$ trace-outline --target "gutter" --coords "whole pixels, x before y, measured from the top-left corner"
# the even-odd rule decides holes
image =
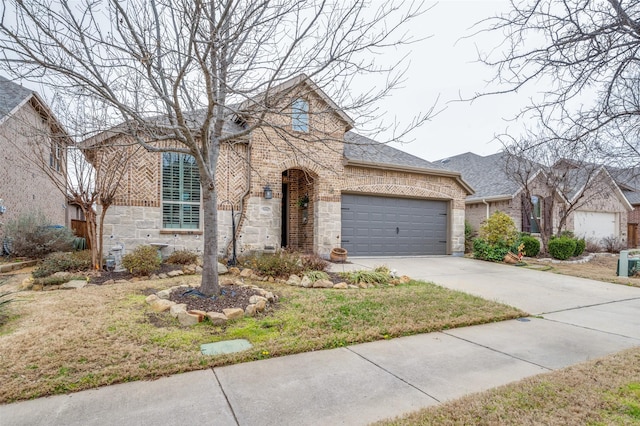
[[[483,197],[482,202],[482,203],[486,205],[486,218],[488,221],[489,215],[490,217],[489,203]]]
[[[344,166],[356,166],[384,170],[410,172],[427,175],[432,175],[453,178],[467,191],[468,195],[473,195],[475,192],[469,184],[462,178],[461,173],[447,170],[437,169],[432,169],[417,167],[364,161],[346,159],[342,162]]]

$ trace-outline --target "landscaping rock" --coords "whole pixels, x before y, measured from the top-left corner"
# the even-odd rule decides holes
[[[364,289],[368,288],[368,287],[367,283],[363,282],[359,282],[358,285],[359,288]]]
[[[224,277],[220,279],[220,285],[225,286],[234,285],[235,283],[235,279],[232,277]]]
[[[159,300],[159,297],[155,294],[151,294],[145,298],[145,302],[149,304],[153,303],[154,301]]]
[[[342,282],[334,285],[333,286],[334,289],[346,289],[348,288],[348,284],[346,282]]]
[[[250,316],[252,317],[256,315],[257,311],[256,305],[254,304],[249,304],[245,309],[244,313],[246,316]]]
[[[264,311],[266,307],[266,300],[259,300],[255,305],[257,311],[260,312]]]
[[[170,277],[175,277],[184,275],[184,272],[181,270],[175,270],[167,273],[167,276]]]
[[[23,290],[28,290],[32,288],[34,282],[34,278],[32,277],[28,277],[23,280],[20,286],[20,289]]]
[[[255,304],[259,301],[262,300],[266,302],[267,300],[267,298],[262,296],[254,295],[250,297],[249,302],[251,304]]]
[[[165,289],[167,290],[162,290],[157,292],[156,295],[161,299],[169,299],[171,293],[171,289]]]
[[[334,284],[330,280],[326,280],[322,279],[321,280],[317,280],[317,281],[313,283],[313,287],[316,288],[332,288]]]
[[[270,302],[275,302],[276,298],[274,294],[271,292],[267,292],[264,297]]]
[[[230,320],[242,318],[244,315],[244,310],[240,308],[226,308],[228,309],[223,309],[223,314]]]
[[[203,269],[202,268],[202,267],[198,265],[197,267],[196,265],[195,272],[197,274],[202,274]]]
[[[115,280],[111,279],[106,281],[102,284],[105,285],[110,285],[115,283]]]
[[[240,276],[244,278],[248,278],[252,276],[253,275],[253,271],[252,270],[247,268],[248,269],[244,269],[240,272]]]
[[[225,325],[228,319],[224,314],[217,312],[209,312],[208,311],[207,316],[209,318],[213,325],[218,326],[220,326]]]
[[[287,282],[285,282],[289,285],[296,286],[300,286],[301,284],[301,279],[299,276],[295,275],[290,275],[290,276]]]
[[[43,286],[40,284],[34,284],[31,288],[32,291],[41,291],[43,290]]]
[[[73,280],[66,283],[64,283],[59,287],[62,289],[80,289],[86,286],[87,282],[86,280]]]
[[[185,265],[182,269],[183,273],[187,275],[192,275],[196,273],[196,265]]]
[[[73,275],[72,273],[68,272],[57,272],[53,274],[52,273],[52,277],[64,279],[70,279]]]
[[[202,321],[200,315],[196,314],[192,314],[187,311],[184,311],[179,313],[177,317],[181,325],[186,326],[191,326],[197,324]]]
[[[158,277],[161,279],[165,279],[168,278],[168,275],[164,273],[160,273],[159,275],[158,273]]]
[[[207,314],[205,311],[199,310],[189,310],[188,312],[192,314],[196,314],[200,315],[204,318]]]
[[[114,284],[129,284],[129,281],[124,279],[118,279],[120,280],[116,280],[115,279]]]
[[[360,287],[356,286],[358,285],[348,284],[348,288],[351,289],[357,289]]]
[[[158,299],[150,303],[150,305],[151,309],[156,312],[163,312],[168,310],[172,307],[171,306],[175,305],[175,302],[163,299]]]
[[[186,312],[187,305],[185,304],[176,304],[172,306],[171,306],[169,310],[171,316],[175,318],[177,318],[180,313],[182,312]]]
[[[159,279],[159,276],[157,274],[153,274],[149,277],[151,280],[155,280]]]
[[[229,274],[238,275],[240,274],[240,269],[236,267],[232,267],[228,269]]]
[[[221,275],[227,274],[229,272],[228,268],[224,265],[222,263],[218,262],[218,274]]]
[[[299,285],[305,288],[309,288],[313,286],[313,284],[310,279],[306,276],[304,276],[301,281]]]

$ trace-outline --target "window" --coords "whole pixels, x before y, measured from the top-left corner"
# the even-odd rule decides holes
[[[292,127],[294,131],[305,132],[309,132],[309,106],[308,102],[303,99],[298,98],[293,102],[292,107]]]
[[[51,145],[50,155],[50,159],[49,164],[51,169],[53,169],[58,172],[62,171],[61,170],[61,165],[63,158],[63,149],[57,144],[52,142]]]
[[[195,158],[189,155],[176,153],[162,153],[162,199],[163,229],[199,229],[200,223],[200,202],[201,198],[199,174]]]
[[[531,197],[532,207],[530,218],[530,233],[541,233],[538,224],[542,224],[541,207],[541,198],[535,195]]]

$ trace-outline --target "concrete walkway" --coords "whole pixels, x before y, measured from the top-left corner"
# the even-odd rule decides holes
[[[355,269],[385,264],[403,274],[513,305],[536,315],[528,318],[351,346],[345,348],[295,355],[183,374],[148,382],[134,382],[71,394],[0,406],[0,425],[144,425],[197,423],[209,425],[292,425],[363,424],[409,412],[444,401],[640,345],[640,289],[454,257],[431,257],[427,258],[353,259],[354,264],[340,265],[335,269]]]

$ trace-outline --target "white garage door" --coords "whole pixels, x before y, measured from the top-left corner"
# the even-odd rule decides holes
[[[574,232],[576,236],[583,237],[589,239],[599,240],[605,237],[614,236],[618,236],[618,228],[615,213],[595,212],[576,211],[574,217]]]

